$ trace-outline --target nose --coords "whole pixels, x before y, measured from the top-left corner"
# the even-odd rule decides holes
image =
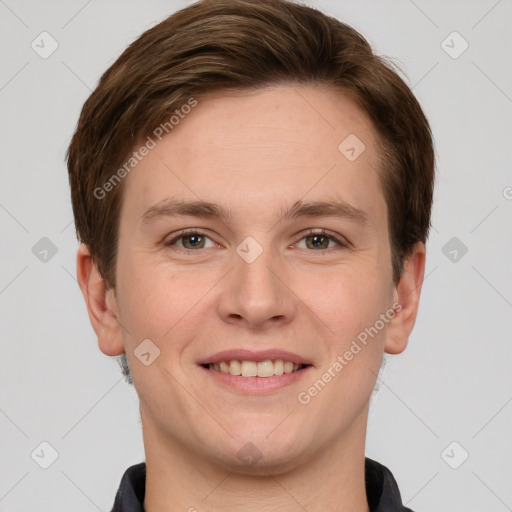
[[[218,311],[224,322],[238,325],[253,330],[262,330],[288,324],[292,319],[296,311],[297,301],[287,281],[286,267],[279,260],[277,255],[270,249],[265,249],[252,263],[242,257],[237,253],[233,255],[234,267],[223,282],[223,287],[218,304]]]

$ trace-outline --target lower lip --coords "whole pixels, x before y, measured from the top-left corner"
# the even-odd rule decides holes
[[[248,394],[262,394],[267,393],[281,389],[301,379],[304,375],[308,374],[312,366],[308,366],[298,371],[288,374],[276,375],[269,377],[247,377],[237,376],[210,369],[201,366],[199,367],[217,382],[228,387],[242,392]]]

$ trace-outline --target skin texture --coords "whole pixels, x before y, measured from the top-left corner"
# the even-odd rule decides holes
[[[145,511],[154,512],[195,508],[199,511],[260,511],[339,510],[368,511],[364,482],[364,448],[369,401],[384,352],[396,354],[404,350],[416,318],[425,264],[425,245],[418,242],[398,286],[393,285],[386,205],[378,177],[376,134],[370,121],[344,93],[316,86],[281,85],[250,92],[225,92],[198,98],[198,106],[138,164],[126,179],[121,216],[115,291],[107,289],[83,244],[77,252],[77,274],[101,351],[110,356],[126,352],[139,398],[147,465]],[[262,395],[249,395],[222,386],[195,362],[219,351],[237,348],[256,350],[276,348],[300,354],[313,365],[304,377],[282,389]],[[140,218],[148,208],[168,198],[217,202],[234,213],[229,220],[188,217],[161,218],[145,225]],[[307,405],[296,398],[320,378],[363,330],[373,325],[396,301],[402,308]],[[302,198],[302,202],[341,199],[367,213],[368,221],[365,226],[344,218],[322,216],[283,221],[281,212]],[[356,134],[367,148],[355,161],[349,161],[337,148],[349,134]],[[148,337],[160,350],[160,357],[147,367],[133,355],[138,345]],[[236,247],[249,235],[264,249],[261,255],[250,264],[237,254]],[[317,248],[305,230],[321,228],[350,242],[345,248],[333,240]],[[182,238],[166,246],[184,228],[199,228],[207,237],[201,245]],[[262,455],[256,464],[242,461],[236,454],[247,443],[253,443]]]

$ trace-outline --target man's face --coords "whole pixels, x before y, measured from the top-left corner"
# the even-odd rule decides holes
[[[364,438],[368,403],[386,344],[388,325],[380,320],[397,298],[393,283],[385,201],[378,177],[378,158],[374,128],[360,110],[343,94],[326,88],[281,86],[250,93],[220,94],[199,98],[197,107],[139,163],[126,179],[120,222],[117,268],[116,312],[123,331],[123,342],[139,397],[146,443],[157,443],[231,467],[244,464],[243,454],[259,458],[258,467],[286,468],[313,458],[314,454],[347,438],[350,432]],[[300,360],[310,365],[296,373],[270,377],[230,376],[202,365],[218,360],[216,353],[234,351],[219,358],[244,360],[245,373],[250,375],[257,360]],[[215,203],[231,214],[228,218],[187,215],[143,214],[156,205],[161,206],[170,201]],[[362,215],[284,215],[299,201],[304,205],[316,202],[344,202]],[[359,335],[376,324],[380,327],[350,360],[343,358]],[[147,339],[143,362],[134,355],[139,345]],[[307,391],[317,382],[317,393]],[[325,235],[308,232],[325,229]],[[155,360],[154,345],[161,351]],[[260,368],[273,369],[268,362]],[[189,236],[179,235],[186,228]]]

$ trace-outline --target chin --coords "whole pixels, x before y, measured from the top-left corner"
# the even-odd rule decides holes
[[[257,435],[246,430],[238,435],[233,438],[229,437],[228,444],[224,446],[224,450],[220,451],[220,444],[211,445],[212,457],[227,470],[243,474],[256,475],[280,474],[288,471],[301,464],[303,459],[307,458],[307,442],[299,432],[292,436],[289,428],[279,431],[266,428],[264,435]],[[275,429],[275,423],[272,428]]]

